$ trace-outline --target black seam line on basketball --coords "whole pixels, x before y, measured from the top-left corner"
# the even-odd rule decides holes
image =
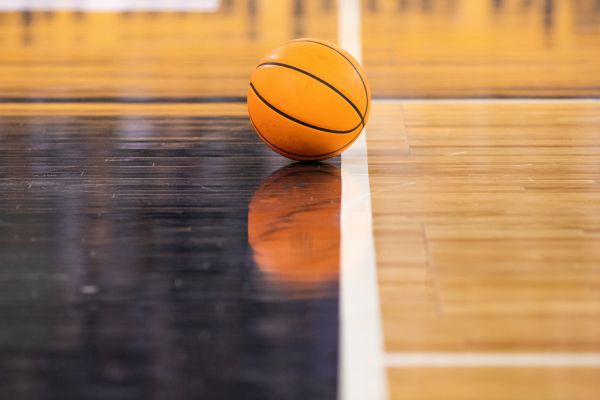
[[[358,75],[361,82],[365,91],[366,103],[365,114],[365,118],[369,107],[369,98],[367,90],[366,85],[360,73],[352,61],[342,53],[333,47],[321,42],[310,40],[302,39],[297,40],[293,40],[292,42],[305,42],[317,44],[328,48],[334,51],[340,55],[349,62]]]
[[[340,55],[350,63],[353,68],[357,73],[365,91],[366,101],[366,106],[364,115],[363,120],[366,115],[369,108],[369,98],[367,90],[366,85],[360,73],[352,61],[342,53],[336,49],[326,44],[316,41],[310,40],[301,39],[297,40],[293,40],[292,42],[305,42],[318,44],[328,48],[334,51]]]
[[[275,145],[270,141],[260,131],[256,126],[251,116],[250,117],[250,121],[258,135],[266,142],[270,145],[284,153],[295,156],[300,157],[312,159],[329,155],[342,150],[353,143],[360,134],[360,132],[349,142],[343,146],[337,149],[330,152],[317,155],[304,155],[292,153],[285,150]]]
[[[290,120],[304,126],[317,130],[330,133],[337,134],[346,134],[352,132],[361,126],[361,122],[353,128],[348,130],[334,130],[313,125],[297,119],[285,113],[272,105],[262,97],[250,81],[250,86],[259,99],[266,105],[270,108],[277,113]]]
[[[358,138],[359,134],[356,135],[351,141],[347,143],[343,146],[335,150],[330,152],[317,155],[303,155],[289,152],[275,145],[266,138],[259,130],[258,130],[252,120],[252,124],[260,137],[270,145],[277,149],[283,153],[294,156],[305,158],[303,161],[318,161],[318,158],[324,157],[343,150],[347,147],[354,143],[354,141]]]
[[[258,65],[257,69],[263,66],[277,66],[290,69],[299,72],[308,76],[316,80],[325,85],[334,91],[346,101],[355,111],[358,115],[364,128],[364,118],[360,111],[357,107],[351,100],[335,87],[331,84],[315,75],[309,72],[297,67],[288,64],[276,62],[266,62]]]

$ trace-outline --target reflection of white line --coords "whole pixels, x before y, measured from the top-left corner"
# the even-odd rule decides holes
[[[600,367],[600,353],[390,353],[385,357],[386,365],[391,368],[427,368],[440,367],[444,368],[467,367],[561,367]]]
[[[383,400],[387,398],[386,384],[383,357],[383,349],[372,222],[370,188],[368,170],[366,132],[364,131],[349,149],[342,154],[341,256],[341,284],[340,319],[341,328],[339,400]],[[360,0],[338,0],[339,44],[361,61],[361,37]]]
[[[220,0],[0,0],[0,11],[41,10],[45,10],[49,11],[56,10],[106,11],[200,11],[211,12],[215,11],[219,8]]]

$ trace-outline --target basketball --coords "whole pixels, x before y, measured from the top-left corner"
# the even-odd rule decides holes
[[[330,42],[314,39],[299,39],[287,43],[273,50],[263,57],[252,74],[247,94],[247,103],[250,119],[259,137],[273,150],[290,159],[307,161],[327,159],[339,155],[357,139],[366,124],[370,109],[370,87],[362,67],[350,54]]]

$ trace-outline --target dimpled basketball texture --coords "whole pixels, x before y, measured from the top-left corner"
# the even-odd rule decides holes
[[[336,156],[349,147],[360,134],[367,120],[370,109],[370,88],[363,69],[349,53],[331,43],[315,39],[297,39],[271,51],[262,59],[252,75],[247,96],[247,103],[251,121],[258,135],[270,148],[286,157],[296,160],[321,160]]]

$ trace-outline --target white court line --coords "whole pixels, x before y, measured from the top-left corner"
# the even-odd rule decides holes
[[[553,368],[560,367],[600,367],[600,353],[388,353],[385,360],[387,366],[393,368],[413,368],[418,367],[427,368],[484,367],[543,367]]]
[[[455,104],[467,103],[482,104],[505,103],[525,104],[538,103],[542,104],[547,103],[551,104],[578,103],[596,103],[600,102],[600,98],[515,98],[452,98],[436,99],[414,98],[410,99],[398,98],[381,98],[379,99],[373,99],[373,103],[378,104]]]
[[[383,346],[371,209],[371,198],[368,169],[366,130],[360,136],[351,147],[342,154],[341,256],[340,344],[339,383],[339,400],[387,400],[387,387],[383,354]],[[339,43],[361,63],[361,29],[360,0],[338,0]]]

